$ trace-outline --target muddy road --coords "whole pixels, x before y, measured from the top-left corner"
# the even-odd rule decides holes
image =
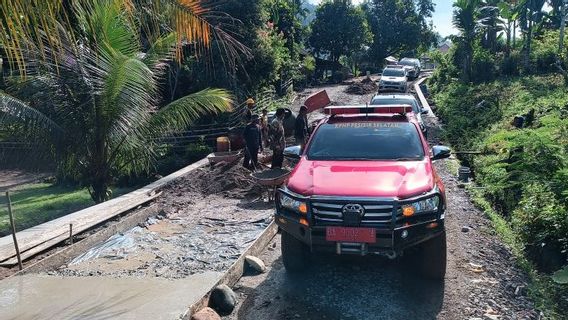
[[[431,282],[418,276],[412,265],[404,260],[391,261],[376,257],[366,257],[318,255],[313,257],[312,266],[302,274],[293,276],[286,274],[280,257],[280,235],[275,238],[260,257],[267,264],[267,272],[259,275],[250,274],[243,277],[234,288],[240,298],[237,309],[224,319],[399,319],[537,319],[541,317],[527,296],[527,277],[515,265],[514,259],[507,248],[501,243],[484,214],[473,206],[464,189],[460,188],[455,177],[455,160],[436,162],[436,167],[447,188],[448,208],[446,215],[446,224],[448,241],[448,268],[444,283]],[[325,87],[332,101],[351,104],[368,102],[372,95],[349,95],[345,93],[345,85]],[[437,145],[441,126],[432,113],[426,120],[430,127],[429,132],[431,143]]]

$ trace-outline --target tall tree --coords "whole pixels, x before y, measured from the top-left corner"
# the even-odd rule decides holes
[[[381,61],[388,56],[397,54],[403,52],[410,52],[415,51],[420,46],[428,48],[436,41],[436,37],[432,31],[432,27],[427,23],[427,18],[431,16],[434,9],[434,4],[430,1],[426,0],[414,2],[413,0],[371,0],[365,4],[366,15],[373,34],[373,42],[371,48],[371,55],[375,61]]]
[[[471,78],[472,70],[473,53],[474,43],[477,37],[479,29],[478,28],[479,7],[480,1],[478,0],[457,0],[454,4],[453,21],[453,25],[461,33],[453,40],[458,43],[462,59],[462,80],[465,82],[469,82]]]
[[[328,55],[330,60],[337,63],[342,55],[350,56],[353,53],[361,50],[363,46],[369,43],[372,37],[364,14],[361,8],[354,6],[350,0],[326,0],[317,7],[315,20],[311,23],[311,33],[309,42],[315,54]]]
[[[186,96],[160,108],[158,88],[169,60],[176,59],[181,60],[185,51],[193,55],[207,53],[213,39],[223,42],[228,52],[238,51],[235,40],[205,18],[210,14],[200,1],[178,1],[76,0],[69,9],[62,5],[68,1],[46,0],[0,0],[0,17],[10,26],[0,36],[0,45],[5,48],[12,66],[20,70],[20,76],[9,79],[10,85],[8,92],[0,92],[0,126],[18,124],[16,133],[54,155],[60,176],[74,179],[88,188],[95,203],[105,201],[111,196],[109,187],[116,175],[138,173],[149,170],[154,160],[158,146],[157,140],[162,134],[184,128],[201,115],[229,110],[232,102],[228,91],[209,89]],[[159,24],[163,15],[169,17],[167,25]],[[141,8],[142,4],[148,16],[140,16]],[[27,5],[33,9],[21,11]]]

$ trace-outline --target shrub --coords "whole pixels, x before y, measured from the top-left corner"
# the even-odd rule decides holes
[[[520,67],[521,61],[519,54],[516,52],[512,52],[508,57],[504,57],[502,61],[501,60],[500,71],[503,75],[515,76],[519,75],[520,71]]]
[[[495,56],[485,49],[479,46],[474,48],[474,52],[472,64],[472,82],[487,82],[495,79],[496,71]]]
[[[512,216],[512,224],[513,228],[520,236],[526,246],[528,254],[541,270],[548,272],[556,271],[562,267],[566,258],[566,249],[568,249],[568,212],[564,206],[558,201],[555,195],[548,186],[537,182],[526,184],[523,189],[523,196]]]

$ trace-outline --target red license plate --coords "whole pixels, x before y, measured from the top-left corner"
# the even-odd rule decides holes
[[[376,230],[373,228],[360,228],[338,227],[326,227],[326,241],[341,242],[368,243],[376,243]]]

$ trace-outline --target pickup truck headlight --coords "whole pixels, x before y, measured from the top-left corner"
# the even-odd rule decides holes
[[[440,196],[435,196],[402,206],[403,211],[403,215],[407,217],[414,216],[412,215],[428,212],[433,212],[438,211],[439,206],[440,202]]]
[[[297,200],[285,194],[280,194],[279,200],[280,202],[280,206],[287,209],[291,210],[295,212],[303,214],[307,214],[308,210],[307,209],[307,205],[304,201]]]

